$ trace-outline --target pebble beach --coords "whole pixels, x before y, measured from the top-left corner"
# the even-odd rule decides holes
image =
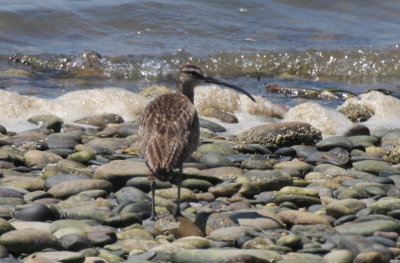
[[[136,148],[138,123],[125,121],[118,114],[103,114],[91,116],[66,125],[60,117],[48,114],[29,117],[29,121],[38,127],[16,133],[0,126],[0,262],[46,263],[51,262],[95,263],[194,262],[268,262],[291,263],[400,262],[400,163],[400,129],[381,128],[373,132],[361,123],[355,123],[341,135],[323,137],[321,131],[307,123],[295,121],[283,121],[256,126],[236,134],[226,134],[224,126],[207,119],[201,119],[201,139],[198,148],[184,165],[181,209],[184,216],[175,218],[171,213],[176,209],[177,188],[174,181],[156,183],[156,210],[160,216],[155,222],[145,221],[150,215],[151,199],[149,193],[148,171]]]

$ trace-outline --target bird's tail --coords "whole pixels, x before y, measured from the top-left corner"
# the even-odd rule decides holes
[[[153,173],[149,174],[149,180],[154,180],[156,178],[160,180],[161,181],[167,181],[171,179],[173,174],[173,172],[172,170],[168,170],[164,168],[157,168]]]

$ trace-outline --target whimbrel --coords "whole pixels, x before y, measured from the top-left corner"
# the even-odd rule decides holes
[[[150,182],[152,194],[152,208],[150,220],[156,219],[155,206],[155,180],[156,178],[162,181],[170,180],[173,176],[173,168],[179,168],[179,173],[176,179],[178,189],[177,196],[177,208],[174,216],[180,215],[180,192],[182,177],[182,167],[183,163],[196,148],[199,140],[199,121],[197,112],[194,106],[194,88],[201,83],[212,83],[226,86],[241,92],[248,96],[251,100],[256,101],[247,91],[237,86],[209,76],[199,67],[192,65],[188,65],[181,67],[177,76],[176,93],[163,95],[150,102],[145,108],[140,121],[139,135],[140,139],[140,152],[146,164],[150,171],[148,178]]]

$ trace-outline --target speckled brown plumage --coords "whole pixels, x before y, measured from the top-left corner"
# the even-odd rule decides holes
[[[140,151],[147,165],[151,172],[149,175],[150,180],[158,179],[163,181],[171,179],[172,175],[172,170],[186,160],[189,155],[195,150],[199,139],[199,124],[197,112],[189,98],[181,94],[177,93],[175,94],[168,94],[161,96],[150,102],[143,112],[139,132],[141,140]]]

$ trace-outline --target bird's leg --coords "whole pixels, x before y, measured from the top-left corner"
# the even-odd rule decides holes
[[[178,190],[177,195],[177,207],[175,213],[175,217],[181,216],[180,201],[181,195],[181,191],[182,173],[182,163],[179,168],[179,173],[177,177],[177,186]]]
[[[155,184],[155,180],[152,180],[150,184],[152,195],[151,213],[151,217],[149,219],[150,221],[154,221],[158,218],[157,217],[155,209],[155,190],[156,186]]]

